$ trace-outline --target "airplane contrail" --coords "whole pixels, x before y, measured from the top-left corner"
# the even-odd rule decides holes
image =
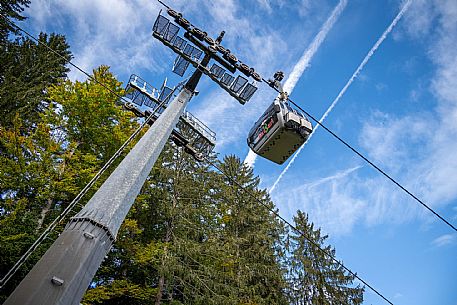
[[[331,14],[322,27],[309,46],[304,52],[300,59],[295,65],[291,73],[286,81],[284,85],[284,90],[290,94],[291,94],[295,86],[302,75],[306,69],[310,66],[310,62],[336,21],[337,21],[347,4],[347,0],[340,0],[336,7],[333,10]],[[251,150],[249,150],[248,154],[243,162],[253,168],[257,155]]]
[[[371,58],[375,52],[393,29],[404,14],[412,2],[412,0],[407,0],[400,11],[389,26],[383,33],[370,50],[356,70],[343,88],[339,93],[328,109],[320,119],[319,123],[322,123],[333,109],[338,102],[345,93],[349,87],[357,77],[360,73],[364,67]],[[288,170],[302,150],[312,137],[320,125],[318,124],[314,128],[312,132],[306,142],[299,149],[278,177],[272,186],[269,190],[270,195],[284,175]]]

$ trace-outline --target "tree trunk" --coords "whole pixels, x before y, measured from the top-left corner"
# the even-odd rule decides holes
[[[53,199],[51,198],[55,195],[51,196],[47,201],[46,205],[42,210],[40,214],[40,217],[37,224],[36,231],[38,234],[42,227],[46,216],[52,207]],[[71,150],[68,157],[64,159],[64,160],[61,166],[58,171],[58,174],[57,181],[61,181],[63,177],[64,171],[65,173],[66,164],[66,160],[71,158],[74,154],[75,151],[80,144],[79,142],[78,142],[75,147]]]
[[[167,244],[169,243],[171,239],[172,227],[172,222],[171,220],[168,224],[167,229],[164,240],[165,243],[164,250],[163,258],[161,263],[162,267],[164,267],[167,256]],[[162,300],[163,292],[165,284],[165,276],[161,275],[159,279],[158,286],[158,291],[156,297],[155,305],[160,305]]]
[[[53,202],[52,198],[49,198],[46,205],[42,210],[40,214],[40,219],[39,217],[36,229],[36,231],[38,234],[44,222],[45,218],[47,214],[50,210],[52,206],[52,202]]]
[[[162,268],[164,267],[167,256],[167,246],[170,241],[171,241],[171,237],[173,228],[173,219],[171,219],[167,224],[167,228],[164,240],[165,245],[164,248],[164,252],[162,262],[161,261]],[[158,282],[158,289],[156,297],[155,305],[160,305],[163,296],[163,292],[165,285],[165,276],[161,275]],[[176,207],[177,202],[176,198],[172,195],[173,204],[173,208]]]
[[[172,210],[176,209],[178,202],[179,194],[176,189],[176,187],[179,182],[180,174],[180,170],[179,168],[181,164],[182,158],[177,159],[176,174],[173,180],[173,191],[171,196],[172,202]],[[163,259],[161,263],[162,269],[165,265],[167,254],[167,245],[171,240],[173,228],[174,219],[172,215],[167,223],[167,229],[165,235],[164,242],[165,242]],[[161,275],[158,282],[158,289],[156,297],[155,305],[160,305],[163,296],[163,292],[165,285],[165,276]]]

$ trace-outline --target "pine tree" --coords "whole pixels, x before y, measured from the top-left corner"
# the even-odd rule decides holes
[[[57,83],[60,79],[64,78],[69,70],[66,66],[67,62],[71,59],[71,54],[67,43],[64,36],[53,34],[49,36],[41,32],[38,39],[40,43],[36,43],[28,38],[21,38],[14,41],[5,41],[0,50],[0,61],[2,64],[0,67],[0,125],[10,127],[15,116],[19,115],[25,126],[34,126],[40,120],[40,114],[49,106],[49,101],[47,98],[47,88],[52,85]],[[45,45],[56,51],[59,55],[53,53],[44,46]]]
[[[223,182],[220,194],[219,212],[223,226],[222,233],[222,240],[228,254],[223,268],[224,272],[230,273],[233,284],[237,289],[237,297],[240,304],[284,304],[283,291],[284,287],[283,272],[278,262],[280,238],[283,231],[283,227],[264,205],[273,209],[274,205],[270,200],[266,192],[258,189],[259,178],[254,176],[251,168],[245,165],[236,156],[227,156],[220,165],[222,169],[230,178],[222,177]],[[233,180],[242,186],[246,191],[240,190]],[[251,195],[263,201],[263,206]]]
[[[11,127],[15,116],[19,115],[24,126],[33,126],[39,119],[39,114],[48,104],[46,100],[46,89],[49,85],[54,84],[60,79],[64,77],[69,70],[66,66],[71,57],[65,37],[61,35],[52,34],[48,37],[46,33],[40,33],[38,40],[40,42],[35,42],[29,38],[24,38],[21,32],[11,23],[27,19],[20,14],[30,4],[30,0],[0,0],[0,88],[0,126]],[[53,53],[44,46],[52,48],[57,54]]]
[[[169,144],[164,149],[121,229],[117,242],[94,280],[98,285],[92,291],[88,291],[83,301],[84,304],[141,304],[145,303],[158,304],[233,304],[233,300],[227,302],[227,290],[231,289],[218,274],[216,266],[220,263],[220,259],[224,254],[216,235],[217,224],[215,220],[216,208],[211,197],[211,191],[218,187],[216,174],[208,169],[208,165],[198,163],[181,149],[177,149],[173,144]],[[126,291],[121,295],[114,292],[116,283],[125,279],[124,284],[137,287],[140,296],[148,295],[148,299],[140,299]],[[131,235],[134,230],[136,235]]]
[[[290,233],[289,248],[290,254],[285,261],[289,266],[289,272],[287,276],[289,284],[288,294],[291,304],[301,305],[314,304],[361,304],[363,300],[363,294],[364,288],[353,285],[354,276],[348,273],[341,265],[336,263],[327,255],[318,249],[318,246],[334,257],[336,251],[330,246],[325,246],[325,241],[328,236],[321,236],[320,229],[315,230],[313,224],[309,222],[307,214],[297,210],[297,214],[294,218],[296,228],[315,243],[312,243],[302,235],[294,231]]]
[[[21,14],[25,8],[29,6],[31,0],[0,0],[0,45],[4,44],[4,43],[8,38],[9,33],[17,33],[17,29],[10,24],[10,22],[14,22],[15,20],[20,21],[26,19]]]
[[[214,172],[210,171],[207,164],[203,163],[197,164],[193,158],[180,149],[171,154],[172,162],[163,164],[161,169],[169,173],[171,178],[161,184],[168,195],[168,199],[157,205],[165,217],[163,237],[164,246],[158,270],[159,276],[158,293],[154,304],[161,304],[163,299],[188,304],[224,304],[228,288],[218,275],[215,268],[222,251],[215,234],[217,230],[217,223],[214,217],[217,211],[211,193],[217,186]]]

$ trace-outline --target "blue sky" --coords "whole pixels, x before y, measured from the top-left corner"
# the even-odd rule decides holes
[[[402,18],[383,42],[325,120],[326,125],[368,157],[452,223],[457,224],[457,22],[457,2],[453,0],[413,0]],[[442,304],[457,305],[457,234],[323,130],[319,128],[271,194],[282,215],[290,219],[297,209],[307,212],[312,220],[330,235],[330,242],[337,248],[337,257],[396,304]],[[348,81],[369,51],[397,15],[405,2],[397,0],[374,1],[350,0],[250,0],[180,1],[167,1],[195,25],[205,29],[214,37],[222,30],[226,31],[223,44],[267,79],[276,71],[283,70],[288,77],[338,5],[340,9],[324,38],[308,59],[308,65],[294,87],[291,98],[319,119]],[[180,79],[169,71],[175,54],[151,37],[151,28],[161,6],[153,0],[89,0],[67,1],[32,0],[31,8],[25,12],[31,17],[21,24],[33,33],[54,31],[66,35],[75,58],[73,62],[89,71],[101,64],[109,65],[120,80],[127,81],[130,74],[136,73],[158,87],[167,76],[171,85]],[[199,85],[200,95],[190,102],[189,109],[217,133],[218,143],[215,150],[222,155],[232,153],[244,159],[249,152],[245,139],[252,124],[276,95],[263,84],[249,103],[242,106],[209,80],[205,78]],[[255,173],[261,177],[263,187],[269,188],[285,168],[258,157],[254,164]],[[364,304],[385,304],[383,300],[367,290]],[[85,79],[77,70],[70,73],[72,79]]]

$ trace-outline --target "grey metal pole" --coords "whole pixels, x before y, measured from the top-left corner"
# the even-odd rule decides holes
[[[63,232],[4,303],[4,305],[21,305],[30,304],[43,305],[56,304],[63,305],[78,304],[96,272],[112,245],[120,227],[145,181],[184,109],[193,94],[193,90],[197,82],[191,86],[186,86],[172,102],[130,152],[85,206],[67,225]]]

